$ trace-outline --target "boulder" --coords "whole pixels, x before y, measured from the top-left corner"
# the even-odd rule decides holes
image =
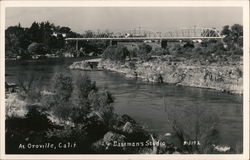
[[[122,131],[130,134],[134,132],[135,131],[135,127],[129,122],[126,122],[125,125],[124,125],[122,130],[124,130]]]
[[[115,121],[112,122],[114,122],[113,124],[113,128],[114,128],[121,131],[123,130],[123,126],[128,122],[130,122],[132,124],[136,124],[135,120],[134,120],[129,116],[125,114],[121,116],[120,115],[116,115]]]
[[[5,108],[6,115],[5,113],[7,119],[8,118],[24,118],[28,112],[26,105],[27,105],[27,102],[23,101],[24,100],[19,99],[18,94],[14,93],[12,93],[7,95],[5,100],[5,104],[6,110]]]
[[[121,116],[122,120],[124,123],[125,124],[127,122],[129,122],[133,124],[136,124],[136,121],[129,116],[125,114]]]
[[[131,122],[126,122],[124,126],[122,126],[122,131],[126,136],[129,142],[130,141],[145,141],[149,139],[149,133],[140,126],[136,124],[132,124]]]
[[[120,134],[116,133],[109,131],[111,132],[108,132],[104,135],[103,140],[104,143],[106,144],[113,143],[115,141],[124,142],[126,138],[125,136]]]
[[[16,84],[12,83],[5,82],[5,92],[9,92],[12,93],[17,92],[18,88],[18,86]]]
[[[121,143],[124,143],[126,139],[126,137],[124,135],[109,131],[104,135],[102,139],[94,143],[93,143],[91,147],[94,152],[99,153],[124,153],[125,149],[125,147],[117,146]]]
[[[73,69],[88,70],[93,70],[93,65],[91,63],[83,61],[79,61],[81,62],[74,62],[71,66],[70,64],[69,69]]]
[[[87,55],[90,56],[96,56],[96,53],[95,52],[91,52]]]

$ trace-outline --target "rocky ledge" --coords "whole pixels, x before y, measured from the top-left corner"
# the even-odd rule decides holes
[[[89,62],[85,61],[81,61],[79,62],[74,62],[71,66],[70,64],[69,69],[76,70],[93,70],[94,68],[93,64]]]
[[[165,61],[160,60],[162,59],[155,59],[148,62],[143,62],[139,61],[131,62],[131,61],[123,63],[106,60],[101,61],[98,65],[98,69],[104,69],[121,73],[125,74],[126,77],[136,77],[149,82],[159,82],[170,83],[178,85],[197,87],[214,89],[219,90],[230,93],[243,94],[243,66],[227,66],[205,65],[188,65],[184,63],[176,63]]]

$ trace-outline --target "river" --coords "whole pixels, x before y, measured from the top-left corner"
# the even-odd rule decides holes
[[[146,127],[150,131],[162,135],[172,131],[171,127],[168,122],[166,108],[170,107],[174,107],[178,108],[178,112],[184,112],[186,108],[198,108],[205,111],[204,112],[218,115],[217,125],[218,125],[220,136],[220,143],[231,146],[238,149],[242,152],[243,134],[243,96],[224,93],[215,90],[171,85],[167,84],[155,84],[133,79],[127,79],[122,74],[106,71],[89,71],[69,70],[65,68],[75,61],[79,61],[79,59],[69,58],[67,59],[54,59],[40,60],[18,61],[6,61],[5,76],[7,82],[17,82],[17,74],[32,73],[38,76],[42,77],[41,86],[48,86],[54,74],[60,72],[64,72],[71,73],[75,77],[81,74],[88,74],[92,80],[96,81],[97,86],[101,89],[106,88],[110,91],[115,98],[114,108],[117,113],[122,114],[127,114],[133,118],[139,123]],[[181,117],[186,124],[190,117],[195,116],[195,111],[191,111],[188,117]]]

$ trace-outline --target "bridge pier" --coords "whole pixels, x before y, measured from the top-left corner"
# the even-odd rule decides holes
[[[167,40],[161,40],[161,47],[165,49],[166,49],[167,45]]]
[[[78,51],[78,40],[76,40],[76,51]]]
[[[110,46],[113,45],[111,46],[116,45],[117,45],[117,41],[111,40],[110,41]]]

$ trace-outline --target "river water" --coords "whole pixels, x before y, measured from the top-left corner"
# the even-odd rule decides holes
[[[107,71],[89,71],[69,70],[65,68],[75,61],[79,61],[79,59],[70,58],[72,59],[53,59],[41,60],[19,61],[6,61],[5,76],[7,82],[16,82],[18,74],[33,73],[38,76],[42,77],[41,86],[48,86],[54,74],[60,72],[64,72],[71,73],[74,78],[80,74],[88,74],[92,80],[96,81],[97,86],[101,89],[107,88],[111,92],[115,99],[114,107],[116,112],[120,114],[127,114],[144,126],[150,131],[162,135],[172,131],[171,127],[168,122],[167,117],[166,107],[179,107],[178,112],[185,112],[185,109],[199,108],[207,113],[217,114],[218,118],[217,122],[220,135],[220,143],[223,144],[232,146],[234,148],[238,148],[242,153],[243,133],[243,97],[239,95],[233,95],[214,90],[180,86],[165,84],[156,84],[144,82],[134,79],[128,79],[124,76],[118,73]],[[187,116],[188,117],[180,117],[186,124],[190,117],[194,116],[196,112],[191,110]],[[181,115],[181,113],[177,113],[176,116]]]

